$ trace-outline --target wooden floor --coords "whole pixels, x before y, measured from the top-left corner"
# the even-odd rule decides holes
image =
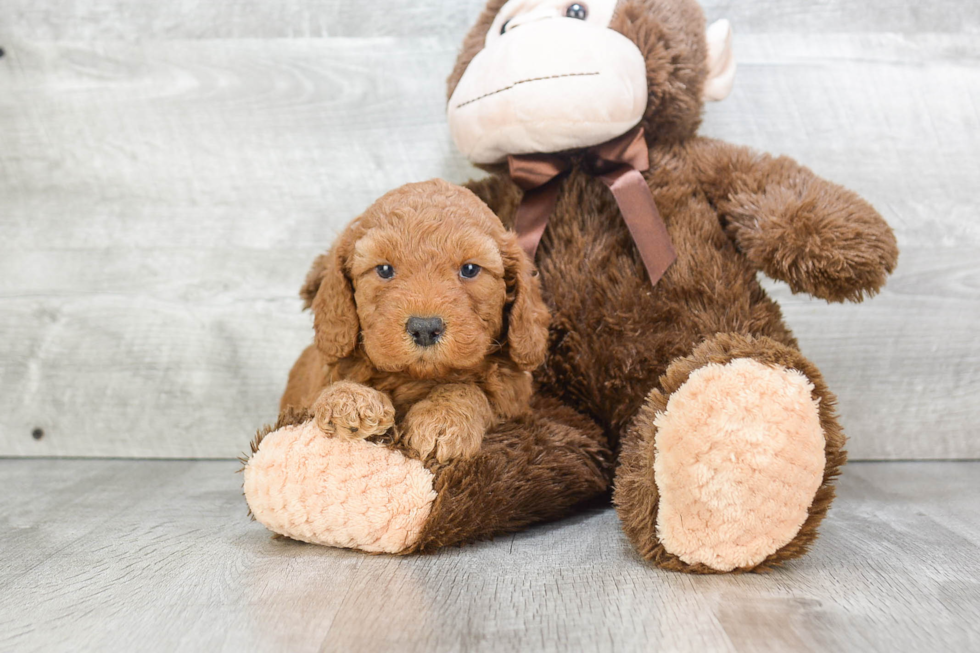
[[[612,509],[600,506],[572,519],[495,541],[424,557],[372,556],[273,539],[261,526],[247,520],[234,461],[0,460],[3,497],[0,509],[0,650],[378,651],[647,650],[678,651],[978,651],[980,641],[980,463],[862,463],[849,465],[840,487],[840,497],[811,556],[770,575],[697,577],[659,571],[642,563],[627,545]]]

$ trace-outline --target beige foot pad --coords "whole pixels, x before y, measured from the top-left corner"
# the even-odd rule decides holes
[[[669,399],[666,410],[656,416],[654,478],[660,494],[657,527],[658,536],[665,549],[689,564],[701,563],[719,572],[752,567],[794,539],[807,517],[808,510],[821,483],[825,465],[824,438],[810,381],[798,371],[764,365],[754,360],[744,358],[698,368]]]
[[[430,512],[436,494],[433,488],[433,475],[417,460],[407,458],[400,452],[360,440],[350,441],[325,436],[311,420],[301,425],[284,427],[266,436],[244,469],[244,489],[247,502],[256,519],[271,530],[294,539],[325,545],[374,552],[398,553],[416,542]]]

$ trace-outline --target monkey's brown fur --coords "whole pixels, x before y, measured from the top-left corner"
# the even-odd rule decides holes
[[[443,547],[485,539],[498,534],[519,530],[531,524],[555,519],[564,515],[583,501],[607,493],[609,486],[611,457],[601,430],[591,421],[553,399],[534,396],[529,412],[492,426],[484,436],[480,450],[472,458],[458,458],[444,464],[431,456],[423,461],[426,467],[434,476],[437,496],[420,538],[400,554],[433,552]],[[304,423],[315,417],[308,409],[288,407],[282,410],[275,425],[260,429],[250,444],[250,455],[254,455],[267,435],[285,427]],[[389,446],[407,456],[418,458],[418,452],[394,441]],[[248,456],[242,456],[242,465],[248,465]]]
[[[474,455],[490,425],[528,412],[531,393],[530,370],[541,364],[545,356],[548,316],[532,266],[513,236],[472,192],[440,180],[407,185],[385,195],[348,226],[330,252],[317,259],[300,294],[314,314],[316,340],[294,365],[280,408],[310,409],[321,430],[334,437],[358,440],[388,433],[424,456],[433,452],[439,461]],[[446,326],[437,343],[426,348],[416,345],[406,331],[406,320],[412,315],[441,317]],[[481,266],[474,279],[460,277],[460,267],[467,263]],[[392,265],[393,277],[385,280],[377,272],[377,265]]]
[[[697,136],[706,70],[705,23],[695,0],[620,0],[610,26],[633,41],[646,59],[649,100],[642,122],[650,149],[650,170],[644,174],[679,257],[654,288],[608,188],[576,166],[562,179],[557,203],[536,255],[545,298],[553,313],[545,363],[535,376],[539,386],[531,414],[503,422],[490,431],[475,458],[425,463],[434,474],[437,497],[421,537],[406,552],[459,544],[566,514],[578,501],[599,495],[614,483],[614,498],[625,531],[641,555],[663,568],[711,574],[719,571],[700,563],[688,564],[664,548],[656,528],[661,496],[654,476],[656,415],[663,414],[672,395],[699,369],[741,358],[803,374],[809,383],[825,445],[822,482],[795,537],[759,563],[736,568],[765,570],[806,552],[834,496],[833,483],[845,459],[843,434],[835,418],[835,400],[815,366],[803,357],[776,304],[769,299],[755,277],[759,270],[793,288],[833,302],[860,300],[877,292],[897,262],[894,234],[874,209],[853,193],[820,178],[793,161]],[[523,193],[499,166],[486,166],[492,176],[468,185],[510,227]],[[505,0],[491,0],[464,43],[449,83],[449,95],[484,42],[487,30]],[[283,405],[303,405],[298,388],[308,370],[300,359]],[[321,337],[318,321],[317,345],[322,351],[334,345]]]
[[[745,357],[802,371],[813,385],[827,446],[824,479],[798,537],[758,565],[761,570],[805,553],[833,497],[833,482],[844,459],[844,437],[834,414],[835,399],[815,367],[797,351],[797,342],[757,280],[756,271],[787,282],[794,292],[805,292],[832,302],[858,301],[877,292],[895,266],[898,252],[892,231],[875,210],[855,194],[822,179],[786,157],[774,157],[696,135],[702,107],[701,93],[706,73],[705,25],[701,10],[693,0],[621,0],[610,27],[630,38],[646,57],[649,102],[642,122],[650,149],[650,169],[645,175],[679,257],[655,288],[651,287],[636,249],[611,194],[602,183],[577,167],[565,178],[536,258],[553,318],[548,359],[538,376],[540,391],[588,413],[601,425],[614,448],[622,449],[614,475],[616,502],[626,533],[643,556],[666,568],[698,572],[714,571],[703,565],[687,565],[663,549],[655,532],[658,495],[653,478],[655,415],[693,370],[705,364]],[[490,166],[491,177],[468,184],[510,226],[523,193],[499,167]],[[449,96],[475,54],[503,0],[492,0],[466,39],[449,82]]]

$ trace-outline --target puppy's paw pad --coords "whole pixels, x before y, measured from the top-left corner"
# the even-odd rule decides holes
[[[405,429],[402,440],[405,444],[416,451],[424,458],[434,456],[441,463],[460,458],[471,458],[479,451],[485,430],[483,421],[452,413],[436,407],[427,408],[424,403],[415,406],[406,418]]]
[[[325,433],[348,439],[361,439],[385,433],[393,426],[395,411],[389,399],[383,394],[372,388],[352,382],[343,381],[332,384],[323,390],[312,407],[317,426]]]

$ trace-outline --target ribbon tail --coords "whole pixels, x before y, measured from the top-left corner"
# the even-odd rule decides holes
[[[623,166],[617,170],[600,176],[601,180],[610,188],[643,261],[652,285],[656,285],[677,257],[665,224],[653,198],[646,181],[638,170],[630,166]]]
[[[559,185],[559,179],[552,179],[551,181],[535,189],[526,191],[516,213],[514,227],[517,234],[519,244],[533,261],[536,251],[557,201]]]

